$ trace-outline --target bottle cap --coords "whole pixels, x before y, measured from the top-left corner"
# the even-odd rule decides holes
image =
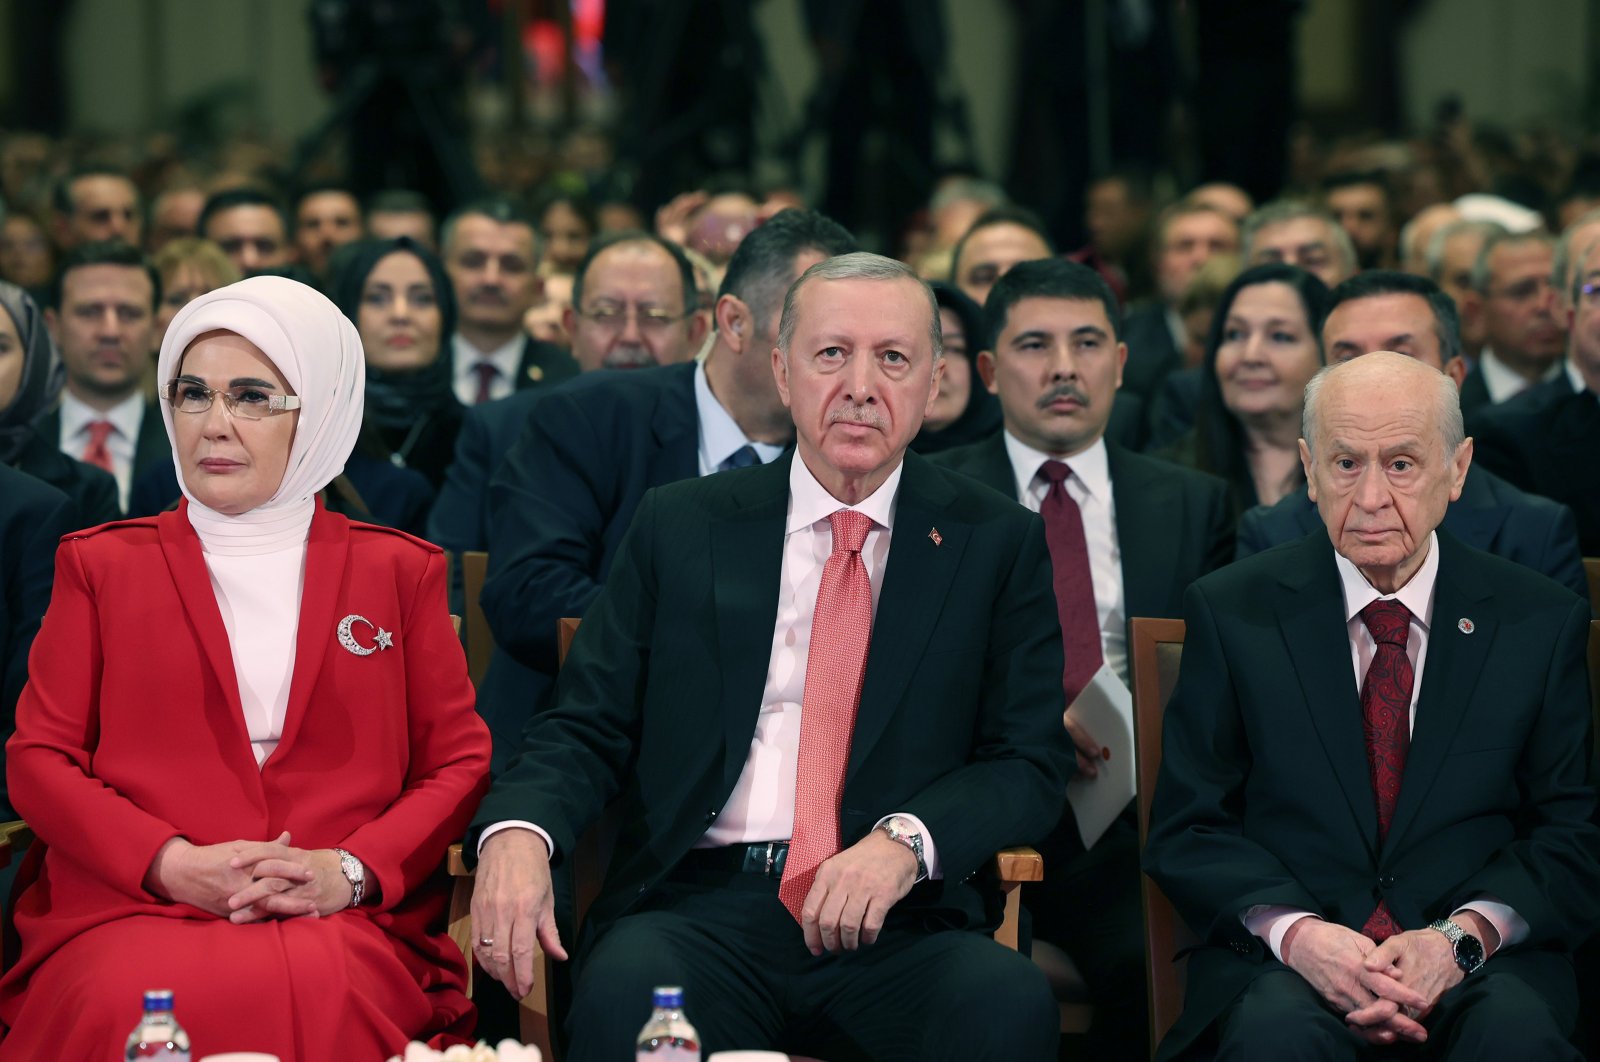
[[[144,995],[144,1010],[149,1011],[155,1010],[168,1011],[173,1010],[173,992],[169,989],[161,989],[157,990],[145,990]]]
[[[653,998],[654,1006],[658,1008],[681,1009],[683,1005],[683,990],[681,986],[656,986],[653,991]]]

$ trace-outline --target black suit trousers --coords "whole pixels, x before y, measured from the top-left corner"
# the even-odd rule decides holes
[[[571,1062],[604,1062],[632,1056],[634,1039],[650,1015],[652,987],[671,983],[685,987],[685,1014],[701,1035],[702,1058],[726,1049],[778,1050],[830,1059],[881,1062],[943,1058],[1014,1062],[1055,1058],[1059,1014],[1041,973],[1026,959],[981,932],[912,926],[892,914],[877,942],[853,952],[812,956],[805,945],[801,929],[777,897],[778,881],[753,874],[698,876],[677,872],[578,956],[574,999],[566,1027]]]

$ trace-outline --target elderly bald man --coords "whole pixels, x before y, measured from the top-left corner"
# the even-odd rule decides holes
[[[1512,562],[1473,550],[1438,528],[1446,507],[1460,492],[1472,459],[1453,381],[1420,361],[1394,352],[1377,352],[1325,368],[1307,386],[1301,456],[1325,529],[1223,569],[1193,584],[1185,603],[1187,636],[1180,677],[1165,717],[1163,761],[1153,806],[1145,867],[1205,944],[1190,955],[1185,1008],[1157,1057],[1175,1058],[1210,1045],[1220,1058],[1360,1058],[1375,1044],[1439,1057],[1580,1059],[1569,1041],[1578,1009],[1570,952],[1600,921],[1600,831],[1594,824],[1595,791],[1588,780],[1589,714],[1584,658],[1589,606],[1576,595]]]

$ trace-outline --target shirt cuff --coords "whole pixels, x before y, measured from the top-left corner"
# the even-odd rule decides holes
[[[1519,943],[1529,935],[1529,925],[1512,907],[1488,896],[1483,896],[1462,905],[1458,910],[1467,910],[1478,914],[1493,925],[1500,939],[1496,952]]]
[[[1281,951],[1284,938],[1293,924],[1306,917],[1319,917],[1312,912],[1286,905],[1255,905],[1245,910],[1239,917],[1249,932],[1263,940],[1279,963],[1284,961]]]
[[[923,863],[926,869],[926,880],[942,880],[942,871],[938,859],[936,847],[922,820],[917,816],[903,812],[895,812],[882,818],[874,825],[874,830],[881,828],[890,818],[899,817],[907,820],[915,825],[915,832],[921,835],[923,846]]]
[[[547,857],[553,857],[554,849],[553,841],[547,832],[533,823],[521,820],[509,820],[496,823],[485,829],[478,840],[477,853],[480,857],[485,843],[492,836],[498,832],[509,829],[518,828],[532,831],[542,839],[547,849]]]

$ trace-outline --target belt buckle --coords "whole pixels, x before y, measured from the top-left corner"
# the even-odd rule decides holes
[[[766,842],[765,864],[763,873],[766,877],[771,878],[775,859],[775,852],[776,842]]]

